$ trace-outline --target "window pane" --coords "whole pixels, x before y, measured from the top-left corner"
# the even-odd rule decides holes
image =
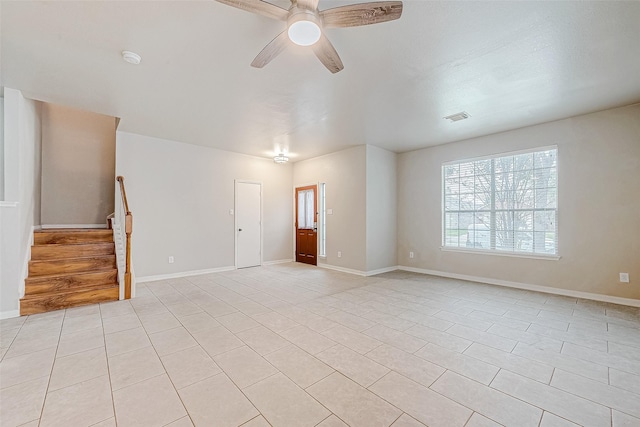
[[[306,193],[306,202],[305,211],[307,228],[315,228],[315,211],[314,213],[315,197],[314,190],[308,190]]]
[[[452,195],[445,195],[445,207],[446,211],[459,210],[460,206],[460,196],[455,194],[450,194]]]
[[[495,172],[496,174],[501,173],[505,173],[513,171],[513,157],[509,156],[510,157],[504,157],[496,158],[494,161],[494,166]]]
[[[467,163],[462,163],[458,164],[459,169],[459,173],[461,177],[467,177],[471,176],[471,178],[474,174],[474,162],[465,162]]]
[[[535,168],[539,168],[552,167],[556,166],[557,158],[557,149],[552,149],[550,150],[542,151],[534,153],[534,164]]]
[[[515,238],[514,245],[515,243],[515,250],[521,252],[533,252],[533,241],[531,232],[520,232],[516,231],[514,234]]]
[[[491,172],[491,160],[489,159],[485,159],[487,160],[482,160],[474,162],[474,171],[475,175],[489,175]]]
[[[557,149],[550,149],[541,151],[498,156],[492,159],[474,160],[443,166],[444,244],[448,246],[457,246],[477,249],[548,254],[557,254]]]
[[[527,154],[522,154],[514,156],[514,170],[519,171],[533,169],[534,161],[534,153],[525,153]]]
[[[305,207],[305,195],[303,191],[299,192],[298,193],[298,228],[302,229],[303,228],[307,228],[306,222]]]

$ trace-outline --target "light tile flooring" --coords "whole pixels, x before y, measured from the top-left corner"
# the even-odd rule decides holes
[[[296,264],[284,264],[138,285],[138,298],[0,321],[0,424],[4,426],[294,426],[382,426],[481,427],[502,425],[519,427],[592,426],[623,427],[640,426],[640,309],[402,272],[364,278]]]

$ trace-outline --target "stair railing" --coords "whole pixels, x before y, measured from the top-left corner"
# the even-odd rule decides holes
[[[132,295],[131,249],[131,239],[133,219],[132,213],[129,209],[127,197],[124,182],[124,178],[118,175],[116,185],[115,210],[113,219],[114,223],[114,235],[116,242],[116,246],[125,250],[124,259],[118,259],[118,268],[119,282],[124,284],[124,296],[121,292],[121,298],[130,299]],[[117,254],[121,254],[122,251],[116,250]]]

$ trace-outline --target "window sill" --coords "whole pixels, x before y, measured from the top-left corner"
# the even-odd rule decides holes
[[[466,249],[449,247],[440,247],[441,250],[447,252],[453,252],[473,254],[488,255],[495,255],[500,256],[522,258],[543,260],[554,261],[561,259],[561,257],[557,255],[534,254],[522,253],[503,252],[499,251],[491,250]]]

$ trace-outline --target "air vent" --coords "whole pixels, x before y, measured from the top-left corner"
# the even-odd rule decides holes
[[[455,122],[463,120],[469,118],[470,116],[468,113],[463,111],[464,112],[461,112],[444,117],[444,119],[447,119],[451,121],[451,122]]]

